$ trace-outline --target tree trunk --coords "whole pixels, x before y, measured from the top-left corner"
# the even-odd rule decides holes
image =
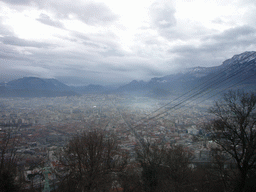
[[[240,178],[238,182],[237,188],[233,191],[236,192],[244,192],[245,185],[246,181],[246,175],[247,175],[245,171],[241,171]]]

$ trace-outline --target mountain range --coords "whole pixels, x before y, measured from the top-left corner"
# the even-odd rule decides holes
[[[150,95],[156,97],[169,95],[174,94],[181,94],[190,90],[194,90],[203,91],[211,89],[211,90],[215,90],[237,88],[255,90],[256,86],[256,52],[244,52],[229,59],[223,62],[222,65],[214,67],[199,67],[191,68],[187,69],[182,72],[175,74],[168,75],[163,77],[156,78],[152,78],[149,82],[139,81],[133,81],[126,85],[119,87],[118,91],[129,92],[139,92],[144,93],[146,92]]]
[[[238,88],[255,90],[256,86],[256,52],[253,51],[249,52],[245,52],[238,55],[235,55],[231,58],[223,62],[220,66],[212,67],[198,67],[186,69],[182,72],[161,77],[156,77],[147,82],[134,80],[127,84],[114,89],[112,88],[99,85],[92,85],[75,87],[73,86],[68,86],[55,79],[45,79],[34,77],[26,77],[14,80],[7,83],[0,83],[0,97],[46,97],[67,96],[71,96],[85,94],[121,93],[134,94],[158,98],[167,97],[174,94],[181,94],[190,90],[201,92],[211,90],[224,90],[234,88]]]

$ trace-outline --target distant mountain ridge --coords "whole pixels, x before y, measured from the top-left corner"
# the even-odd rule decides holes
[[[7,83],[0,83],[0,97],[40,97],[71,96],[83,94],[123,93],[128,93],[137,94],[150,97],[158,98],[167,97],[173,94],[184,93],[184,91],[190,90],[197,87],[212,89],[229,88],[233,86],[237,86],[237,88],[242,88],[256,90],[256,52],[252,51],[250,52],[246,52],[236,55],[229,59],[224,61],[221,66],[209,67],[196,67],[187,69],[180,73],[159,77],[153,77],[149,82],[135,80],[114,90],[105,86],[91,84],[87,86],[72,87],[64,84],[55,79],[45,79],[34,77],[26,77],[14,80]]]
[[[23,78],[11,81],[6,84],[6,88],[13,89],[24,89],[35,90],[33,89],[39,90],[43,90],[62,91],[67,91],[71,90],[70,87],[60,82],[55,79],[45,79],[34,77],[23,77]]]
[[[79,87],[69,86],[64,84],[55,79],[46,79],[35,77],[24,77],[19,79],[18,79],[5,83],[0,83],[0,97],[47,97],[68,96],[72,96],[84,94],[98,94],[111,90],[110,88],[99,85],[93,85],[91,84],[87,86],[77,86]]]
[[[34,77],[25,77],[23,78],[11,81],[7,83],[4,83],[0,84],[0,97],[48,97],[67,96],[71,96],[78,95],[78,93],[72,91],[70,87],[60,82],[55,79],[45,79]]]
[[[224,61],[221,66],[209,67],[196,67],[187,69],[180,73],[168,75],[163,77],[158,77],[152,78],[149,82],[137,81],[133,81],[130,83],[119,88],[119,91],[126,92],[135,92],[140,89],[139,94],[143,91],[146,96],[154,90],[159,89],[165,90],[166,92],[170,92],[170,94],[183,93],[196,87],[200,87],[201,84],[205,88],[209,87],[213,89],[228,88],[233,87],[231,86],[236,84],[237,88],[254,89],[256,88],[256,52],[252,51],[250,52],[246,52],[236,55],[229,59]],[[160,92],[159,94],[160,98],[161,96]]]

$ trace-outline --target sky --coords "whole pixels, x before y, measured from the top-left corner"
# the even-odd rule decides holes
[[[54,78],[69,85],[78,85],[99,84],[103,85],[128,83],[133,80],[142,80],[147,81],[154,77],[159,77],[171,74],[186,68],[201,66],[208,67],[221,65],[223,61],[235,55],[243,52],[256,50],[256,0],[250,0],[128,0],[17,0],[0,0],[0,81],[7,81],[28,76],[44,78]]]

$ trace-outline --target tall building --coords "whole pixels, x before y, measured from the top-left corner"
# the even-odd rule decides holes
[[[50,174],[49,167],[45,167],[44,169],[44,173],[45,179],[44,188],[43,192],[50,192],[49,180],[48,176],[49,172]]]

